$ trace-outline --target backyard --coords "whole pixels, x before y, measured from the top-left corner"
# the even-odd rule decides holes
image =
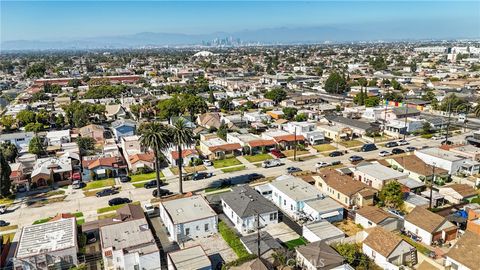
[[[348,236],[352,236],[363,230],[363,228],[359,225],[355,224],[352,220],[347,219],[339,222],[333,223],[336,227],[340,229]]]
[[[233,157],[231,158],[229,158],[221,160],[216,160],[213,162],[213,166],[218,169],[219,168],[229,167],[231,166],[242,165],[242,164],[237,158]]]
[[[222,237],[232,249],[239,258],[246,257],[250,255],[244,246],[235,232],[235,231],[222,221],[221,220],[218,224],[218,230]]]
[[[105,187],[110,187],[115,185],[115,180],[112,178],[107,178],[109,179],[91,181],[87,183],[83,190],[86,191],[94,189],[97,189]]]
[[[309,242],[303,237],[301,237],[296,239],[295,239],[285,242],[286,247],[290,250],[293,250],[295,247],[303,245],[305,245]]]

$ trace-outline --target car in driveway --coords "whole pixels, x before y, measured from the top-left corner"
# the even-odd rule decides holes
[[[329,152],[329,157],[334,157],[341,156],[344,154],[340,151],[334,151],[330,153]]]
[[[385,147],[390,148],[395,147],[399,145],[397,142],[389,142],[385,144]]]
[[[271,160],[267,160],[263,161],[262,166],[264,168],[268,168],[280,166],[284,165],[284,163],[279,159],[269,159]]]
[[[274,157],[279,158],[285,158],[286,156],[280,151],[276,149],[272,149],[270,152]]]
[[[379,152],[379,156],[384,157],[391,155],[392,155],[392,153],[388,151],[384,150]]]
[[[293,173],[302,171],[300,168],[296,167],[289,167],[286,169],[287,173]]]
[[[204,160],[203,161],[203,165],[206,166],[213,166],[213,162],[207,159],[206,159]]]
[[[417,148],[413,146],[409,146],[407,147],[406,148],[406,152],[412,152],[416,150]]]
[[[0,227],[4,227],[10,225],[10,223],[3,220],[0,220]]]
[[[191,178],[193,179],[191,180],[200,180],[209,178],[213,176],[213,173],[203,172],[198,172],[194,174],[193,174]]]
[[[399,146],[409,145],[408,144],[410,143],[405,140],[401,140],[397,142]]]
[[[131,203],[131,200],[127,198],[118,197],[116,198],[111,199],[108,201],[108,205],[111,206],[119,205],[129,203]]]
[[[399,148],[396,148],[392,149],[392,154],[401,154],[406,152],[403,150],[404,149]]]
[[[86,233],[86,240],[87,244],[91,244],[96,242],[97,241],[97,237],[96,237],[95,233],[91,232],[87,232],[89,233]]]
[[[72,188],[75,189],[80,189],[86,186],[86,184],[79,180],[76,180],[72,182]]]
[[[144,184],[144,188],[148,189],[151,188],[155,188],[157,185],[157,180],[151,180],[149,181]],[[160,186],[162,186],[167,185],[164,182],[160,181]]]
[[[117,194],[120,192],[115,188],[106,188],[108,189],[104,189],[96,193],[96,197],[101,197]]]
[[[315,165],[315,166],[317,169],[329,166],[331,165],[330,163],[321,161],[322,162],[317,162]]]
[[[154,191],[153,189],[152,196],[157,197],[161,197],[173,194],[172,192],[166,189],[160,189],[160,193],[159,194],[157,189],[155,189]]]
[[[129,182],[131,181],[131,177],[124,175],[125,176],[121,176],[119,177],[120,181],[120,182],[124,183]]]
[[[364,160],[363,157],[356,155],[352,155],[354,156],[350,156],[349,159],[350,162],[356,162]]]
[[[360,149],[360,151],[365,152],[367,152],[377,150],[377,148],[375,144],[371,143],[369,144],[364,144]]]
[[[146,203],[143,205],[144,211],[147,215],[152,215],[155,211],[155,207],[150,203]]]

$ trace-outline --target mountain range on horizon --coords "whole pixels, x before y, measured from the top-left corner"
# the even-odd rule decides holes
[[[381,40],[386,41],[438,39],[479,38],[480,34],[473,31],[462,36],[455,36],[454,34],[438,32],[436,33],[417,33],[415,37],[406,31],[388,29],[379,25],[374,31],[350,27],[331,27],[327,26],[311,27],[285,27],[269,28],[254,30],[246,30],[235,32],[216,32],[208,34],[154,33],[156,32],[143,32],[129,35],[103,36],[86,38],[47,40],[19,40],[3,41],[0,46],[2,51],[37,50],[95,49],[114,49],[171,46],[190,46],[201,45],[205,42],[209,42],[217,38],[233,37],[240,40],[245,44],[257,43],[266,45],[279,44],[298,44],[302,43],[307,44],[327,42],[344,42],[377,41]]]

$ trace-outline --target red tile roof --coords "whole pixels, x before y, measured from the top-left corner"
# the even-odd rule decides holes
[[[209,150],[213,152],[214,151],[221,150],[226,151],[230,151],[237,150],[242,148],[240,144],[238,143],[233,143],[229,144],[226,144],[214,146],[209,147]]]
[[[190,155],[195,154],[193,155],[198,155],[198,153],[196,149],[186,149],[182,151],[182,158],[188,157]],[[178,151],[172,151],[171,154],[173,159],[176,160],[179,158],[179,154]]]
[[[90,170],[100,166],[111,167],[121,167],[123,160],[119,157],[107,157],[103,158],[99,158],[94,160],[84,160],[81,165],[85,168],[86,167]]]
[[[137,154],[130,156],[129,159],[130,163],[134,164],[135,163],[139,161],[142,161],[153,162],[155,157],[153,153],[149,152],[150,153],[145,153]]]
[[[285,141],[290,142],[294,142],[295,140],[295,135],[291,134],[287,135],[285,135],[274,137],[274,139],[277,143]],[[302,135],[296,135],[296,141],[304,141],[305,139],[306,138]]]
[[[271,146],[276,144],[274,140],[251,140],[253,141],[249,141],[248,144],[251,147],[270,146]]]

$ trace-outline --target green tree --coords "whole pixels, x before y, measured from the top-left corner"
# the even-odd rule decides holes
[[[209,91],[209,95],[208,102],[211,104],[213,104],[215,101],[216,100],[214,94],[212,90]]]
[[[55,124],[57,128],[62,127],[65,125],[65,118],[63,114],[60,113],[56,115],[55,120]]]
[[[433,131],[432,125],[428,122],[425,121],[422,125],[422,134],[431,134]]]
[[[179,115],[182,109],[181,106],[179,99],[175,96],[174,97],[160,101],[157,105],[159,112],[158,116],[162,119],[168,120],[170,124],[170,122],[172,117],[177,116]]]
[[[2,152],[5,158],[8,162],[14,163],[16,158],[18,155],[18,150],[15,144],[13,144],[9,141],[5,141],[4,143],[0,144],[0,152]]]
[[[78,88],[82,84],[81,80],[77,79],[72,79],[68,82],[68,86],[71,87]]]
[[[284,114],[285,119],[292,120],[296,115],[298,111],[298,109],[293,107],[286,107],[282,109],[282,111]]]
[[[453,94],[451,94],[443,99],[438,109],[442,111],[447,111],[450,109],[451,111],[455,111],[467,105],[468,103],[468,101],[466,99],[458,97],[457,95]]]
[[[379,105],[380,103],[380,99],[377,97],[368,97],[365,101],[365,106],[368,107],[375,107]]]
[[[264,97],[273,101],[276,105],[287,98],[287,92],[284,90],[280,88],[275,88],[265,93]]]
[[[376,70],[383,70],[387,69],[387,64],[383,56],[379,56],[372,59],[370,59],[370,65]]]
[[[46,72],[46,68],[44,63],[35,63],[27,68],[26,72],[26,76],[29,78],[38,78],[42,77],[45,73]]]
[[[230,111],[231,107],[232,109],[232,104],[230,100],[228,98],[226,99],[222,99],[218,102],[219,104],[219,108],[226,111]]]
[[[42,154],[44,152],[43,147],[41,140],[38,136],[34,136],[29,143],[29,153],[33,154],[38,155]]]
[[[16,116],[17,121],[18,121],[20,126],[24,126],[30,123],[35,123],[36,119],[36,115],[35,112],[28,110],[21,110]]]
[[[379,198],[383,203],[385,206],[397,209],[403,205],[403,194],[401,184],[396,181],[391,181],[389,182],[383,186],[379,194]]]
[[[187,111],[192,119],[193,121],[194,116],[198,113],[204,113],[208,110],[208,106],[203,98],[199,96],[190,94],[186,94],[182,96],[181,97],[181,106],[183,111]]]
[[[10,193],[11,181],[10,177],[11,171],[11,169],[5,156],[3,152],[4,151],[0,152],[0,193],[1,197],[5,197],[9,195]]]
[[[44,125],[40,123],[36,122],[34,123],[30,123],[25,126],[25,131],[30,132],[39,132],[44,130]]]
[[[95,148],[95,140],[91,137],[80,137],[78,138],[77,138],[76,142],[82,155],[87,155],[91,153]]]
[[[4,127],[7,132],[10,131],[12,127],[15,123],[15,119],[10,115],[3,115],[0,119],[0,124]]]
[[[378,82],[377,79],[374,78],[374,79],[368,81],[368,87],[376,87]]]
[[[395,92],[390,92],[392,91],[385,93],[383,96],[384,99],[390,101],[398,102],[402,102],[403,100],[403,96]]]
[[[416,72],[417,68],[417,63],[414,59],[410,64],[411,73],[412,72]]]
[[[299,113],[301,114],[297,114],[295,117],[295,121],[300,122],[302,122],[307,121],[308,117],[307,114],[303,113]]]
[[[153,151],[155,158],[155,169],[156,173],[157,191],[160,195],[160,161],[162,157],[162,151],[168,148],[171,144],[171,138],[168,127],[162,124],[154,122],[144,124],[139,131],[141,135],[140,142],[143,147],[149,148]]]
[[[177,146],[177,151],[179,154],[178,168],[179,170],[179,193],[183,195],[183,177],[182,172],[183,160],[182,155],[183,157],[183,147],[191,145],[194,142],[193,137],[193,133],[192,129],[188,127],[186,123],[183,119],[179,118],[173,125],[171,129],[171,135],[172,143]]]
[[[224,140],[226,140],[227,139],[228,129],[227,127],[223,122],[218,129],[217,132],[217,136],[223,139]]]
[[[325,89],[328,93],[341,94],[349,90],[349,87],[345,78],[337,72],[332,72],[327,79],[325,83]]]
[[[39,91],[33,94],[32,93],[31,100],[32,102],[45,101],[49,100],[51,98],[43,91]]]
[[[392,79],[391,83],[391,87],[392,86],[394,90],[402,90],[403,88],[401,84],[397,81],[394,79]]]

